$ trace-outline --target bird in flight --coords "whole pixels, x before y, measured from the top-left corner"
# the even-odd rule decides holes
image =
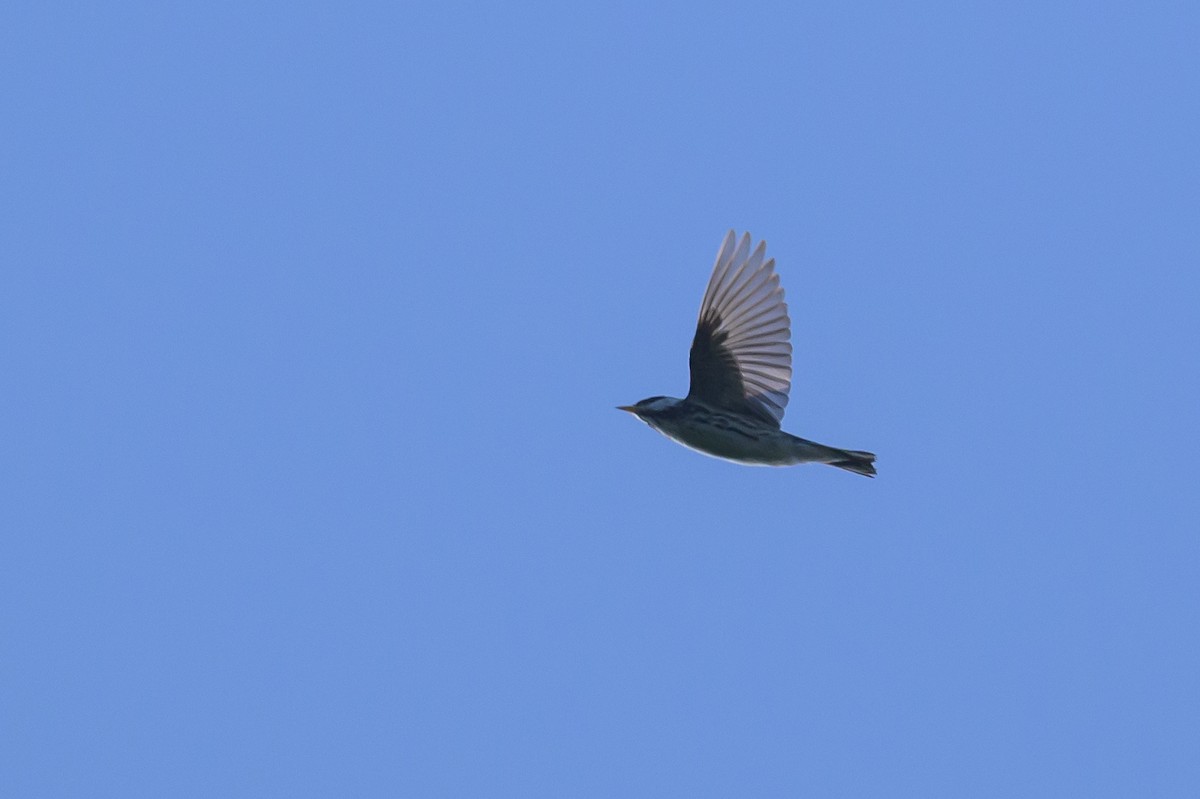
[[[773,259],[765,259],[765,241],[752,250],[748,232],[739,240],[731,229],[723,241],[702,304],[690,355],[690,390],[684,399],[656,395],[620,409],[635,415],[650,426],[683,445],[711,456],[745,464],[778,466],[811,462],[824,463],[870,477],[875,476],[874,453],[829,447],[785,433],[780,427],[791,383],[790,319]]]

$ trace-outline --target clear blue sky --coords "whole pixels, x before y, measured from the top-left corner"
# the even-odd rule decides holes
[[[0,792],[5,796],[797,797],[1197,797],[1200,793],[1200,508],[1197,485],[1200,258],[1200,14],[1191,3],[642,4],[124,3],[109,7],[25,2],[5,10],[1,33],[0,450]],[[687,390],[687,348],[714,254],[729,227],[768,240],[792,308],[796,378],[784,428],[828,444],[878,452],[876,481],[821,466],[755,470],[699,456],[659,436],[613,406]]]

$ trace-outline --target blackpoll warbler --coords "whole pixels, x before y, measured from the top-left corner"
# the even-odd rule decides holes
[[[789,465],[808,462],[824,463],[873,478],[875,454],[827,447],[789,434],[780,430],[791,382],[790,321],[773,259],[765,259],[765,241],[751,251],[749,233],[738,241],[732,229],[722,243],[700,310],[699,319],[690,354],[690,391],[685,399],[657,396],[618,409],[633,413],[656,430],[687,447],[715,457],[752,465]]]

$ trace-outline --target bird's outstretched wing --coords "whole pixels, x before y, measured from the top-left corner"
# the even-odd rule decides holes
[[[690,354],[690,387],[688,398],[731,411],[750,415],[776,427],[780,424],[787,404],[791,378],[790,320],[778,276],[774,271],[774,259],[765,259],[765,242],[761,242],[751,253],[749,234],[744,234],[739,243],[732,229],[723,241],[701,306],[698,325]]]

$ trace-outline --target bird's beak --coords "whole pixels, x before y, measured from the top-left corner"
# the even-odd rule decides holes
[[[616,406],[617,409],[627,412],[636,414],[637,412],[635,406]]]

